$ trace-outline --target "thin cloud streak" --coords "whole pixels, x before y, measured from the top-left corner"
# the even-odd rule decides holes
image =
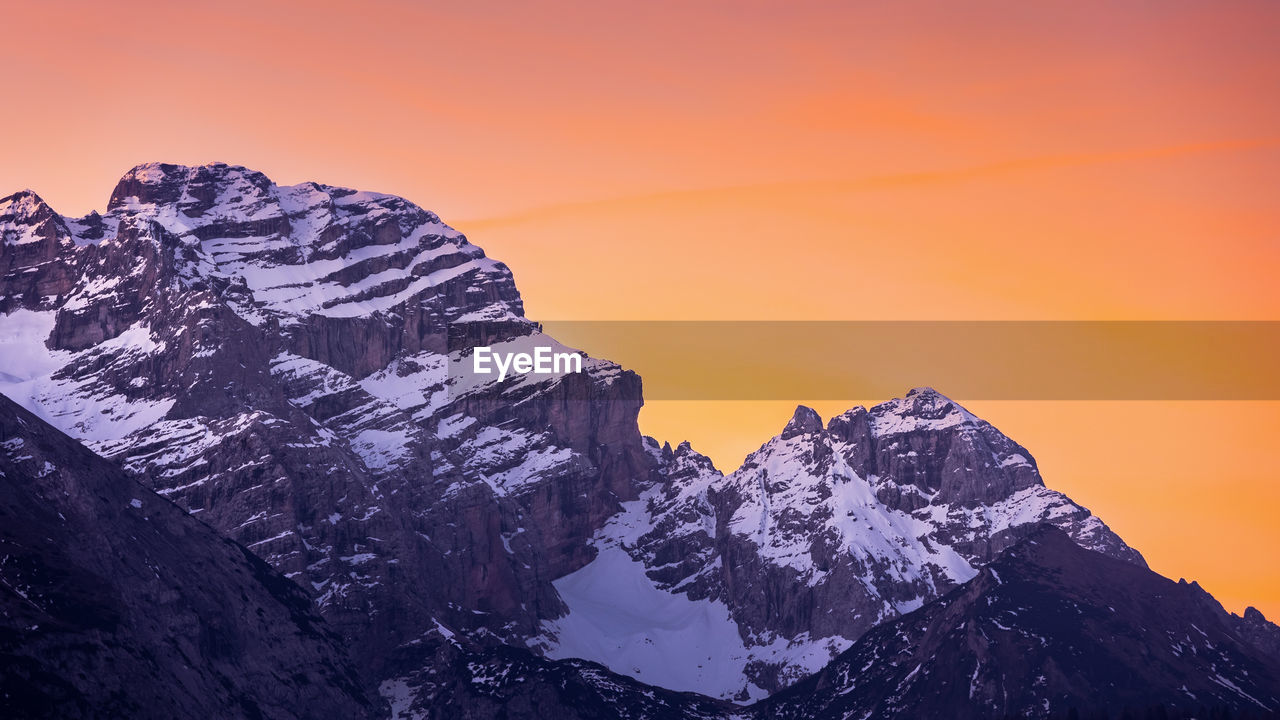
[[[895,173],[845,180],[821,180],[763,183],[665,191],[553,204],[509,214],[458,221],[458,226],[480,230],[590,211],[676,199],[692,199],[750,193],[760,194],[805,191],[855,192],[921,184],[937,184],[1041,170],[1090,166],[1219,153],[1280,148],[1280,137],[1242,140],[1200,142],[1150,148],[1088,153],[1066,153],[1014,159],[993,163],[953,169]]]

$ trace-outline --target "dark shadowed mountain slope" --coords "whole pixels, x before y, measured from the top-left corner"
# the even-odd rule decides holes
[[[590,662],[574,659],[551,661],[526,650],[496,643],[479,643],[441,628],[398,651],[394,664],[421,669],[405,676],[384,682],[379,691],[390,701],[394,720],[491,720],[556,718],[560,720],[729,720],[750,718],[750,712],[725,701],[648,685]]]
[[[1242,616],[1227,612],[1217,600],[1194,581],[1189,583],[1184,579],[1180,579],[1178,584],[1188,587],[1209,611],[1225,615],[1228,623],[1240,636],[1271,657],[1280,660],[1280,627],[1266,619],[1260,611],[1253,607],[1248,607]]]
[[[337,637],[325,624],[299,589],[241,546],[229,541],[5,397],[0,396],[0,717],[167,718],[201,716],[224,718],[358,718],[375,716],[375,705],[363,691]]]
[[[1162,713],[1198,713],[1202,707],[1265,718],[1280,710],[1280,664],[1235,630],[1231,616],[1204,603],[1197,587],[1176,583],[1140,567],[1080,547],[1059,530],[1046,526],[983,569],[974,580],[916,611],[872,630],[821,672],[776,695],[759,708],[763,718],[947,718],[1038,717],[1103,714],[1114,717],[1160,705]]]
[[[1275,658],[1280,658],[1280,627],[1266,619],[1260,611],[1253,607],[1247,607],[1242,617],[1232,615],[1234,627],[1241,635],[1251,640],[1253,644]]]

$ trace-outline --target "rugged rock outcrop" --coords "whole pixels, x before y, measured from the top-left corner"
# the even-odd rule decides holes
[[[1184,579],[1179,579],[1179,587],[1184,587],[1202,603],[1207,610],[1226,617],[1230,626],[1237,634],[1280,663],[1280,627],[1267,620],[1261,612],[1253,607],[1247,607],[1242,616],[1227,612],[1221,604],[1195,581],[1188,582]]]
[[[74,280],[71,269],[62,261],[63,254],[72,240],[65,219],[56,213],[36,194],[28,190],[0,199],[0,312],[7,312],[24,304],[52,306],[52,301],[69,290]]]
[[[305,593],[240,545],[226,539],[178,507],[130,479],[118,469],[0,395],[0,714],[6,718],[87,717],[167,718],[189,716],[194,708],[211,717],[302,718],[377,717],[381,700],[367,695],[339,637],[318,615]]]
[[[1253,607],[1247,607],[1242,617],[1232,614],[1232,624],[1239,634],[1248,639],[1257,647],[1276,659],[1280,660],[1280,627],[1266,619],[1260,611]]]

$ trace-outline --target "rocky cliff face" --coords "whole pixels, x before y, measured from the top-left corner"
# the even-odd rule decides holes
[[[106,717],[169,718],[189,715],[194,706],[210,716],[275,718],[376,717],[379,704],[367,695],[339,637],[318,615],[304,592],[239,545],[225,539],[180,508],[124,476],[120,470],[0,396],[0,715],[7,717]]]
[[[588,562],[592,552],[585,540],[650,471],[635,422],[641,402],[639,378],[604,361],[589,360],[585,373],[536,382],[529,376],[500,385],[449,371],[479,342],[507,348],[549,343],[525,318],[510,272],[433,215],[399,198],[312,184],[280,188],[260,173],[221,164],[194,168],[151,164],[130,170],[113,192],[106,214],[62,219],[31,192],[0,200],[0,294],[4,296],[5,368],[2,390],[254,552],[308,590],[326,616],[355,642],[359,660],[374,667],[398,645],[442,621],[516,638],[532,634],[539,620],[562,612],[550,580]]]
[[[962,587],[912,613],[869,632],[828,667],[756,708],[765,718],[876,718],[1115,717],[1149,710],[1157,717],[1270,717],[1280,709],[1280,659],[1266,655],[1235,630],[1229,614],[1203,604],[1198,588],[1172,582],[1132,563],[1080,548],[1058,529],[1046,526],[1011,548]]]

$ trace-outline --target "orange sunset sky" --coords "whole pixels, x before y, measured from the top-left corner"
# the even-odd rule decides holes
[[[0,24],[4,87],[0,94],[0,194],[32,187],[64,215],[104,208],[115,179],[139,162],[229,162],[261,169],[278,182],[319,181],[399,194],[433,210],[511,268],[534,319],[1071,319],[1280,320],[1280,6],[1274,2],[1174,2],[833,3],[730,2],[351,3],[6,3]],[[1234,611],[1251,604],[1280,620],[1280,491],[1274,457],[1280,412],[1277,402],[974,402],[965,404],[1035,453],[1047,483],[1094,510],[1166,576],[1195,578]],[[795,403],[649,402],[641,416],[643,431],[668,441],[690,440],[726,471],[782,427]],[[815,403],[825,417],[851,403]]]

